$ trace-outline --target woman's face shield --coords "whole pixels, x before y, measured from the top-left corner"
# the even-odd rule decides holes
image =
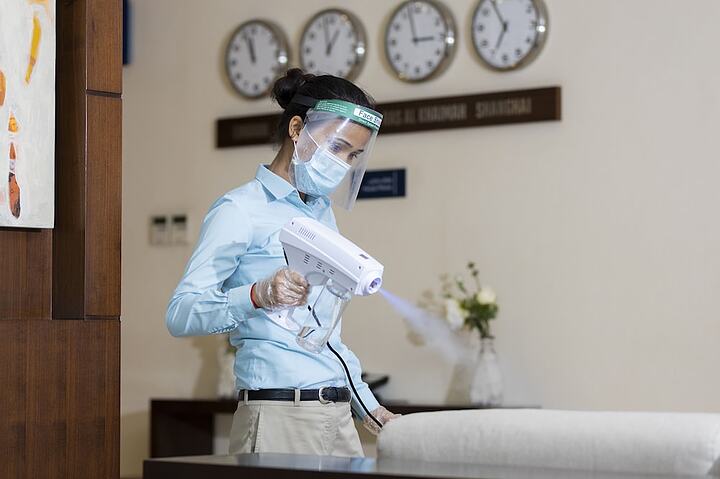
[[[349,210],[353,207],[367,166],[367,162],[373,148],[382,119],[382,115],[370,109],[339,100],[321,100],[307,112],[305,125],[296,146],[298,161],[310,161],[317,152],[329,153],[349,166],[348,170],[339,185],[329,196],[333,202]]]
[[[373,138],[373,132],[368,128],[352,122],[346,119],[329,118],[325,121],[316,118],[314,122],[308,121],[308,131],[315,141],[318,147],[325,149],[352,166],[354,162],[358,161],[366,152],[370,143]]]

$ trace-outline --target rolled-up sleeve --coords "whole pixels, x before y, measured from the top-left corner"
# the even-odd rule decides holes
[[[166,313],[166,324],[169,331],[173,336],[192,336],[225,333],[233,330],[243,321],[253,314],[254,308],[250,298],[251,284],[241,286],[225,291],[221,289],[224,282],[236,269],[242,255],[246,252],[252,233],[250,221],[246,211],[232,199],[225,196],[219,199],[212,205],[203,222],[198,242],[188,262],[182,277],[169,302]]]

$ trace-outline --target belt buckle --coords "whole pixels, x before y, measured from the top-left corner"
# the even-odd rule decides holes
[[[333,401],[323,398],[323,392],[326,388],[327,387],[323,386],[318,389],[318,400],[319,400],[321,404],[328,404],[333,402]]]

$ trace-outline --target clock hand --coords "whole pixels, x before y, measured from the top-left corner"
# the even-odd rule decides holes
[[[408,11],[411,29],[413,43],[417,44],[417,38],[416,31],[413,14],[412,11],[412,4],[408,4],[408,8],[407,6]]]
[[[507,23],[502,16],[497,5],[496,0],[491,0],[491,4],[495,12],[503,26],[504,30],[506,27]]]
[[[329,44],[328,45],[326,53],[329,56],[336,40],[337,40],[340,31],[338,28],[334,34]]]
[[[328,27],[328,17],[326,16],[324,17],[323,18],[323,24],[324,32],[326,47],[326,55],[329,56],[331,47],[330,44],[329,40]]]
[[[437,38],[433,36],[426,36],[424,37],[419,37],[414,40],[417,42],[418,42],[434,40]],[[444,35],[442,38],[444,39]]]
[[[252,41],[249,37],[245,37],[245,39],[249,49],[251,61],[251,63],[255,64],[256,62],[256,58],[254,49],[254,45]]]
[[[500,34],[498,40],[496,44],[495,50],[497,50],[499,48],[502,41],[507,30],[507,24],[503,24],[503,29]]]
[[[498,18],[502,24],[502,30],[500,35],[496,44],[495,50],[498,49],[503,39],[508,27],[508,22],[504,20],[497,5],[497,0],[491,0],[491,4],[496,13]]]

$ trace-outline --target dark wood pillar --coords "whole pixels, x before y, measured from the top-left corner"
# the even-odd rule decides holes
[[[119,433],[121,197],[121,22],[122,8],[120,0],[56,0],[57,42],[55,229],[47,230],[0,228],[0,478],[119,478]]]

